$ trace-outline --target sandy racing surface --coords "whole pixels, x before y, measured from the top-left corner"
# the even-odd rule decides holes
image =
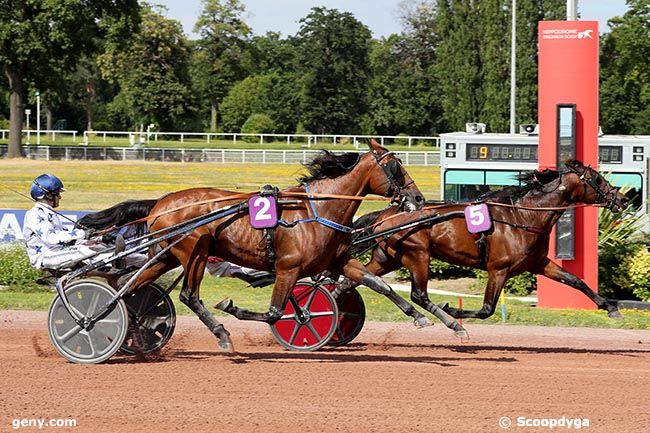
[[[521,432],[574,431],[578,419],[582,431],[616,433],[650,432],[650,331],[475,325],[466,325],[472,339],[462,344],[440,324],[419,331],[409,324],[368,323],[352,345],[309,353],[286,352],[275,342],[266,325],[224,319],[238,351],[230,356],[219,352],[212,334],[194,317],[180,317],[174,337],[159,357],[142,360],[117,355],[102,365],[81,366],[68,363],[55,352],[47,337],[45,312],[0,311],[0,432],[21,431],[120,432],[230,432],[255,433],[352,432]],[[76,419],[76,428],[24,427],[14,431],[12,422],[16,419]],[[551,418],[574,422],[573,428],[539,426],[517,427],[518,417],[524,417],[531,423],[549,423]],[[509,417],[513,425],[507,431],[499,426],[500,417]]]

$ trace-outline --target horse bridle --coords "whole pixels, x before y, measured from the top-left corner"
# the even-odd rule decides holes
[[[402,191],[415,182],[412,180],[408,183],[404,183],[405,176],[405,172],[402,167],[398,158],[392,159],[382,164],[383,159],[390,155],[394,155],[394,151],[388,151],[378,156],[375,152],[372,152],[376,162],[381,168],[386,177],[388,186],[387,195],[391,196],[393,199],[401,204],[407,198],[402,193]],[[398,179],[399,176],[402,180]]]
[[[607,204],[606,208],[612,211],[616,208],[615,200],[620,188],[614,187],[610,184],[598,173],[590,166],[583,166],[584,169],[581,173],[578,168],[570,164],[566,164],[567,168],[578,176],[583,185],[585,195],[587,192],[587,186],[591,187],[597,194],[597,203],[605,203]],[[601,179],[603,184],[608,186],[608,188],[605,192],[599,185],[597,180]]]

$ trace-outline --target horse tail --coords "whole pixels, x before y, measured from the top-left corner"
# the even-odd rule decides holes
[[[148,200],[128,200],[113,206],[107,209],[86,215],[77,221],[77,225],[83,228],[87,228],[99,230],[115,226],[119,227],[131,222],[147,216],[158,201],[158,199],[152,199]]]
[[[385,210],[378,210],[364,215],[357,219],[353,224],[355,231],[352,244],[350,251],[352,255],[356,255],[372,247],[375,240],[368,240],[359,244],[355,241],[373,232],[371,225],[376,222],[380,215]]]

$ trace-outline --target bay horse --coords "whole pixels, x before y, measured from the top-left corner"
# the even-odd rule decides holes
[[[274,272],[276,276],[268,311],[263,313],[252,312],[236,307],[229,298],[214,306],[240,319],[260,321],[272,324],[281,318],[290,293],[298,279],[333,270],[388,296],[406,314],[412,317],[417,327],[431,325],[430,321],[403,298],[397,296],[390,286],[367,270],[359,261],[351,257],[349,250],[352,236],[352,221],[363,197],[370,193],[392,198],[411,211],[421,208],[424,202],[423,196],[396,156],[373,140],[369,140],[370,151],[363,154],[349,153],[338,155],[324,151],[305,167],[310,173],[299,178],[301,185],[279,191],[279,198],[293,198],[295,204],[283,204],[278,211],[282,223],[272,230],[272,235],[252,227],[246,212],[240,212],[197,228],[140,274],[134,283],[134,289],[146,286],[168,271],[180,266],[184,269],[184,278],[179,299],[190,308],[217,338],[221,349],[233,350],[229,333],[200,301],[199,291],[208,256],[217,256],[241,266]],[[119,226],[147,217],[148,231],[153,232],[241,202],[241,194],[215,188],[194,188],[171,193],[157,200],[129,201],[83,218],[79,223],[86,227],[96,229]],[[174,239],[160,243],[162,248]]]
[[[428,206],[407,215],[391,208],[366,215],[354,223],[357,228],[365,228],[365,234],[399,227],[412,221],[428,217],[440,222],[416,225],[379,240],[372,252],[372,259],[365,267],[375,275],[383,275],[404,266],[411,272],[411,300],[430,312],[437,307],[429,300],[427,290],[430,257],[434,257],[452,264],[486,270],[489,274],[481,310],[463,310],[450,307],[447,303],[440,306],[454,318],[474,318],[485,319],[494,313],[498,298],[507,280],[524,272],[542,275],[578,290],[587,296],[601,309],[607,310],[609,317],[622,318],[617,308],[587,286],[581,279],[567,271],[547,257],[551,230],[567,207],[576,203],[589,204],[604,204],[612,211],[619,212],[627,206],[627,198],[615,188],[597,171],[576,160],[568,160],[563,171],[552,170],[534,171],[520,175],[519,179],[525,183],[520,187],[508,187],[500,191],[486,193],[474,203],[457,203]],[[487,204],[493,227],[478,239],[469,232],[465,220],[464,207],[478,202]],[[355,244],[352,254],[373,247],[371,241]],[[357,284],[345,279],[335,293],[339,293]]]

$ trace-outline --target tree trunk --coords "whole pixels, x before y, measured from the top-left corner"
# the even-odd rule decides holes
[[[211,117],[210,128],[211,132],[216,132],[217,128],[217,103],[216,98],[211,98]]]
[[[10,131],[9,136],[7,158],[13,158],[22,157],[22,128],[24,117],[24,92],[22,78],[17,70],[10,65],[5,65],[5,75],[8,77],[10,93]]]
[[[49,105],[45,106],[46,116],[46,130],[51,131],[53,128],[53,115],[51,107]]]
[[[94,88],[92,81],[88,81],[86,84],[87,98],[86,110],[87,122],[86,130],[90,132],[93,128],[93,116],[94,112],[93,109],[95,97],[95,93]]]

